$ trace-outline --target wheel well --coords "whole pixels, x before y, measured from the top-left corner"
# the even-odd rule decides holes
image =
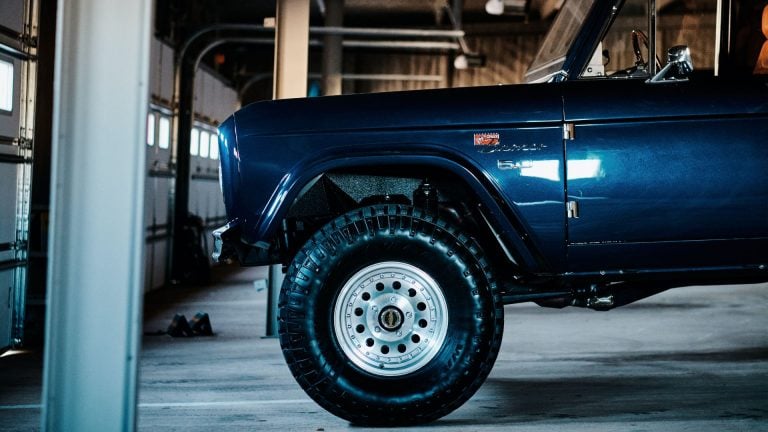
[[[521,262],[516,256],[516,251],[501,242],[479,204],[476,194],[468,183],[456,174],[449,171],[433,167],[392,165],[372,167],[339,169],[327,172],[317,177],[305,187],[292,204],[282,224],[278,241],[281,258],[285,264],[289,262],[298,250],[318,229],[331,220],[351,210],[368,205],[388,203],[410,205],[437,212],[440,216],[474,237],[483,248],[498,272],[509,269],[518,274],[523,271],[514,264]]]

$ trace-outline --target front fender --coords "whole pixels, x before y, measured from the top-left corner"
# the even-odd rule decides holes
[[[321,175],[333,170],[349,168],[360,168],[387,165],[415,165],[440,169],[450,172],[463,180],[473,191],[488,221],[506,244],[512,246],[523,261],[521,265],[533,271],[541,271],[545,264],[541,255],[526,233],[526,228],[512,207],[505,204],[499,192],[499,187],[492,178],[479,167],[475,166],[468,161],[458,160],[445,155],[435,154],[369,154],[348,155],[342,159],[337,156],[318,157],[298,163],[281,179],[268,200],[258,220],[243,227],[242,239],[249,244],[266,247],[275,234],[295,199],[299,197],[301,192]]]

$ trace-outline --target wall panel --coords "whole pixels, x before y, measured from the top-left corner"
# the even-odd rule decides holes
[[[23,21],[25,0],[3,0],[0,4],[0,25],[6,27],[19,33],[21,33],[23,29]]]

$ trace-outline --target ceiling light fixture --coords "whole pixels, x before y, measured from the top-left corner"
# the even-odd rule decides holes
[[[485,5],[486,12],[491,15],[524,15],[527,13],[528,5],[530,0],[488,0]]]
[[[504,4],[503,0],[488,0],[485,5],[485,9],[488,14],[495,15],[502,15],[504,12]]]

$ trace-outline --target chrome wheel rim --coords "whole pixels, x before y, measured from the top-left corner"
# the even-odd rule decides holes
[[[333,317],[334,332],[343,352],[354,365],[372,374],[383,376],[400,376],[419,370],[432,360],[439,351],[446,337],[448,321],[447,305],[441,288],[433,278],[415,266],[405,263],[392,261],[378,263],[364,268],[354,274],[343,286],[336,300]]]

